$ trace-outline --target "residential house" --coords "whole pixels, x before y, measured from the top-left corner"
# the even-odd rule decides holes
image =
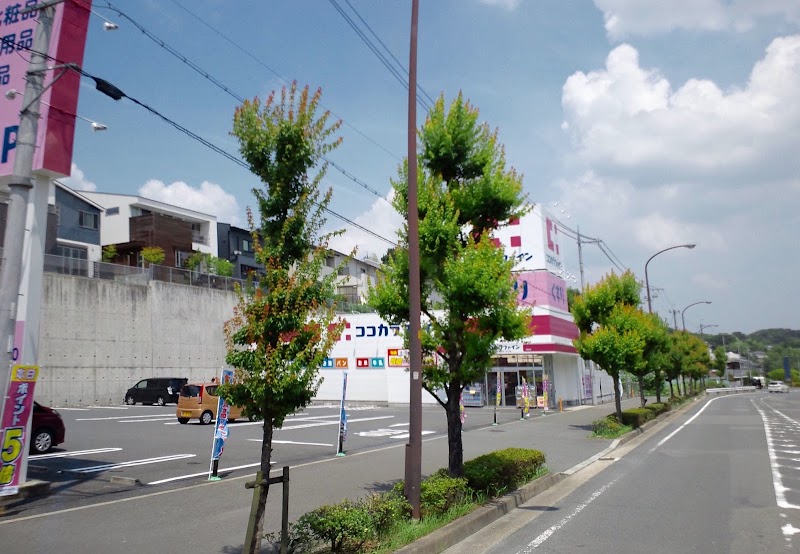
[[[232,277],[239,279],[246,279],[249,273],[258,271],[264,267],[256,261],[253,240],[251,231],[224,223],[217,223],[217,232],[218,250],[217,257],[230,261],[233,265]]]

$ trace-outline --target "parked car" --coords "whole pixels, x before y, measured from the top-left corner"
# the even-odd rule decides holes
[[[219,396],[215,393],[219,383],[193,383],[184,385],[180,392],[176,414],[179,423],[186,424],[191,419],[199,419],[200,423],[204,425],[210,424],[216,417]],[[228,421],[232,422],[243,416],[241,407],[232,406],[229,411]]]
[[[30,454],[43,454],[50,451],[54,447],[64,442],[65,438],[65,427],[62,419],[59,413],[54,409],[39,404],[38,402],[34,402],[32,417],[30,447]]]
[[[789,387],[785,383],[778,381],[771,381],[768,386],[768,390],[770,393],[774,392],[779,393],[789,393]]]
[[[178,403],[179,392],[182,386],[188,382],[187,378],[165,377],[143,379],[137,383],[126,392],[124,402],[129,405],[134,405],[138,402],[145,404],[156,404],[162,406],[168,403]]]

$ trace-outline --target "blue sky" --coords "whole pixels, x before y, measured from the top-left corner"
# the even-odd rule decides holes
[[[656,310],[672,323],[671,311],[701,300],[713,301],[685,312],[687,328],[718,324],[710,332],[798,326],[800,302],[792,284],[800,269],[797,241],[800,194],[800,1],[788,0],[421,0],[419,35],[419,81],[427,93],[452,99],[460,90],[481,110],[481,118],[498,129],[510,164],[523,173],[526,193],[570,226],[600,239],[642,279],[647,257],[673,244],[698,243],[697,249],[665,253],[648,266]],[[83,68],[235,155],[238,147],[229,133],[237,100],[148,38],[129,19],[135,21],[240,97],[266,96],[287,78],[323,89],[323,104],[347,123],[342,127],[343,145],[329,157],[384,196],[406,147],[406,91],[351,29],[329,0],[264,1],[180,0],[112,0],[123,15],[96,0],[93,11],[120,26],[106,33],[101,17],[92,16]],[[87,123],[77,128],[72,186],[102,191],[139,194],[217,215],[222,220],[241,225],[258,181],[245,170],[175,130],[128,100],[115,102],[96,91],[91,80],[83,80],[78,114],[109,126],[107,132],[93,132]],[[332,209],[391,240],[399,223],[388,204],[331,168],[325,183],[334,188]],[[407,65],[410,0],[349,0],[402,63]],[[584,248],[585,278],[591,284],[614,267],[597,246]],[[350,230],[338,246],[345,251],[358,245],[360,254],[384,252],[387,243]],[[577,248],[565,247],[567,268],[578,275]],[[336,2],[356,18],[345,0]]]

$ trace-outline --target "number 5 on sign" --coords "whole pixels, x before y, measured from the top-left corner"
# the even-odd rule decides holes
[[[24,432],[22,428],[7,428],[2,443],[2,451],[0,451],[0,460],[5,464],[7,464],[15,462],[22,452],[22,439]]]

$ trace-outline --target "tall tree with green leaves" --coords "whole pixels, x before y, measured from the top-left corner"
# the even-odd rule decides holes
[[[530,315],[517,307],[512,274],[512,261],[505,261],[503,251],[491,242],[490,232],[523,213],[522,179],[514,170],[508,168],[496,133],[478,122],[478,111],[460,94],[447,108],[443,96],[439,97],[420,130],[418,203],[423,326],[421,336],[424,356],[422,386],[434,396],[446,412],[449,451],[448,468],[451,476],[463,475],[463,452],[459,400],[464,386],[483,380],[491,365],[497,339],[516,340],[529,334]],[[409,319],[408,231],[406,227],[400,231],[400,245],[388,258],[377,284],[370,292],[370,303],[382,317],[395,324],[407,323]],[[407,168],[404,164],[394,182],[394,207],[405,217],[409,213]]]
[[[324,209],[330,203],[331,189],[322,195],[319,186],[326,167],[321,158],[342,141],[334,136],[341,122],[329,122],[329,111],[317,116],[321,90],[311,95],[307,86],[299,92],[295,83],[289,88],[284,87],[278,98],[274,93],[263,103],[258,99],[244,102],[235,112],[232,134],[238,139],[241,153],[253,173],[261,179],[264,187],[252,190],[259,206],[260,226],[256,226],[254,215],[248,210],[256,260],[265,267],[249,290],[239,290],[239,299],[232,318],[225,327],[228,351],[226,362],[237,369],[235,384],[219,386],[219,394],[233,405],[242,406],[248,415],[263,419],[263,427],[260,469],[265,475],[269,474],[274,429],[281,427],[286,416],[309,404],[319,387],[318,371],[341,332],[341,322],[336,322],[330,300],[334,297],[336,272],[322,278],[322,268],[330,235],[319,234],[324,222]],[[256,540],[249,552],[259,552],[268,487],[260,487],[256,514]]]
[[[713,350],[713,367],[717,373],[718,376],[721,377],[725,376],[727,368],[727,353],[724,347],[720,345]]]
[[[668,354],[668,359],[665,371],[670,383],[670,395],[674,397],[672,382],[674,380],[676,384],[678,395],[681,395],[681,383],[680,379],[684,376],[684,369],[690,363],[691,347],[690,340],[691,334],[686,331],[676,330],[671,333]],[[684,385],[683,394],[687,393],[684,380]]]
[[[626,329],[632,325],[628,320],[635,317],[636,308],[640,305],[640,286],[632,272],[628,271],[621,275],[610,273],[593,286],[588,286],[582,294],[574,296],[570,310],[580,333],[579,338],[573,341],[581,357],[595,362],[614,379],[615,402],[617,417],[621,419],[621,393],[619,381],[620,372],[636,367],[643,363],[644,342],[641,336]]]
[[[664,363],[663,353],[667,345],[667,328],[657,315],[645,313],[641,309],[630,310],[630,317],[617,320],[618,324],[625,325],[620,330],[629,332],[637,335],[643,340],[642,359],[640,364],[633,365],[625,369],[637,378],[639,386],[641,407],[644,407],[646,403],[644,381],[648,374],[653,373],[657,396],[657,402],[661,401],[660,389],[663,384],[662,364]]]

